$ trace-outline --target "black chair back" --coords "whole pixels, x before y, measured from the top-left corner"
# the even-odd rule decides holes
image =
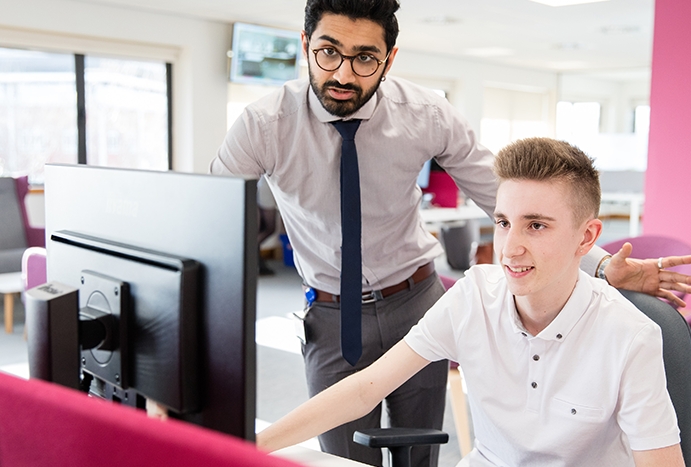
[[[681,436],[681,447],[686,465],[691,465],[691,332],[686,321],[678,311],[665,302],[654,297],[642,293],[620,290],[622,294],[646,315],[661,327],[663,342],[663,358],[667,381],[667,388],[676,412]]]

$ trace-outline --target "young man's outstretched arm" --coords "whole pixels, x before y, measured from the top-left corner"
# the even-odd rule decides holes
[[[383,399],[429,363],[410,348],[404,341],[400,341],[378,360],[368,367],[330,387],[309,400],[257,435],[257,447],[267,451],[273,451],[302,442],[338,426],[366,415]]]

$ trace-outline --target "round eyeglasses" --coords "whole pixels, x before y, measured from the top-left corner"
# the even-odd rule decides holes
[[[379,60],[371,54],[363,53],[352,56],[343,55],[332,47],[324,47],[322,48],[312,49],[317,64],[322,70],[330,72],[335,71],[341,66],[344,60],[349,60],[351,64],[351,68],[354,74],[361,77],[368,77],[374,75],[380,66],[387,61],[389,54],[382,60]]]

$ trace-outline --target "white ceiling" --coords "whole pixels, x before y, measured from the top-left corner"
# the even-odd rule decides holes
[[[526,0],[400,0],[401,8],[397,14],[401,30],[397,45],[402,49],[541,70],[598,73],[603,76],[640,77],[648,72],[652,54],[652,40],[654,0],[612,0],[595,3],[560,7],[552,7]],[[121,5],[133,8],[152,10],[231,23],[237,21],[301,30],[305,0],[82,0],[87,2]]]

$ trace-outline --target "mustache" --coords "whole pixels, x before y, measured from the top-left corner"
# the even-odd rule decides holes
[[[333,87],[345,90],[349,90],[361,93],[363,89],[359,86],[351,83],[342,84],[335,80],[330,80],[325,82],[322,86],[322,88]]]

